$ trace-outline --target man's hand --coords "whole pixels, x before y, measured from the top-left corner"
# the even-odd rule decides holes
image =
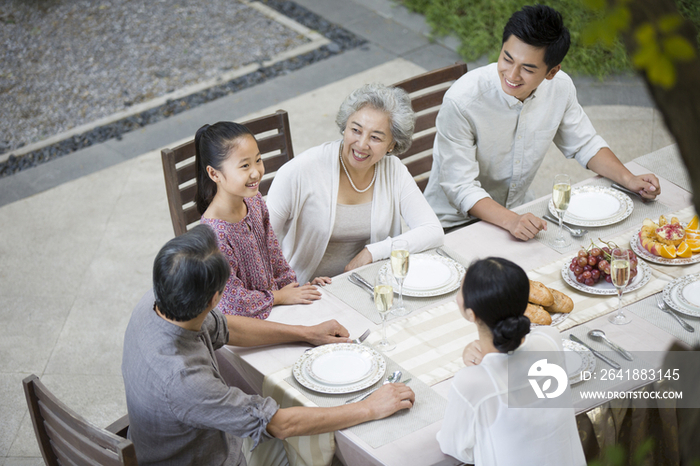
[[[463,360],[466,366],[471,366],[479,364],[483,358],[483,354],[481,350],[480,345],[478,340],[474,340],[466,346],[463,352]]]
[[[547,225],[545,221],[536,216],[531,213],[526,213],[521,215],[515,215],[507,224],[507,230],[515,237],[521,240],[526,241],[533,238],[541,230],[547,230]]]
[[[312,302],[321,298],[321,292],[309,283],[301,286],[296,282],[293,282],[279,290],[272,291],[274,299],[273,304],[276,305],[304,304],[311,304]]]
[[[639,194],[646,199],[655,199],[660,193],[660,186],[658,178],[653,174],[642,174],[644,175],[632,176],[625,185],[625,187]]]
[[[309,343],[315,346],[333,343],[351,343],[352,341],[349,337],[349,333],[347,329],[340,324],[335,320],[330,320],[314,326],[307,327],[307,333],[305,340]]]
[[[366,249],[368,248],[363,248],[346,266],[344,270],[346,272],[350,271],[373,262],[372,254]]]
[[[400,383],[389,383],[382,386],[365,400],[359,403],[365,403],[370,410],[371,419],[377,420],[385,418],[402,409],[408,409],[412,407],[415,401],[415,393],[407,385]]]

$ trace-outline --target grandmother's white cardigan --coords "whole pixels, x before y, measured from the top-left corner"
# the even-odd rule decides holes
[[[278,170],[268,193],[267,201],[272,227],[280,243],[285,257],[297,275],[300,284],[310,281],[324,254],[334,227],[340,174],[339,151],[341,141],[337,140],[309,149],[286,163]],[[390,257],[392,239],[397,236],[408,241],[410,253],[414,253],[443,245],[444,233],[439,221],[403,163],[396,156],[384,156],[377,164],[377,178],[374,186],[371,214],[370,243],[367,247],[374,261]],[[401,235],[401,216],[411,230]]]

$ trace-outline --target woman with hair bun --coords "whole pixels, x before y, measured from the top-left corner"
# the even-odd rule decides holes
[[[455,375],[449,395],[449,404],[437,439],[443,452],[469,464],[494,466],[503,465],[578,466],[586,464],[570,398],[561,397],[558,405],[552,408],[551,401],[537,398],[528,378],[529,362],[549,357],[551,363],[564,365],[561,337],[554,327],[538,327],[530,333],[530,321],[524,314],[528,301],[530,285],[527,275],[521,267],[503,258],[490,257],[473,262],[468,269],[457,302],[463,317],[477,325],[479,338],[465,348],[463,356],[466,367]],[[568,378],[564,376],[562,393],[568,394]],[[514,373],[519,376],[509,382]]]

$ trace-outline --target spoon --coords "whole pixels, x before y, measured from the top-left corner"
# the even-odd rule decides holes
[[[562,222],[562,226],[570,233],[572,237],[576,237],[576,238],[584,236],[589,231],[585,229],[573,228],[569,227],[567,224]],[[559,224],[559,220],[548,214],[545,214],[543,217],[544,219],[549,221],[558,225]]]
[[[383,383],[383,385],[390,383],[399,383],[402,377],[402,373],[399,369],[388,376]],[[357,402],[362,401],[368,397],[378,389],[379,387],[357,397],[352,398],[346,401],[345,404],[348,404]]]
[[[623,356],[626,360],[632,361],[633,357],[630,353],[616,344],[610,341],[606,336],[605,332],[601,330],[596,329],[589,331],[587,335],[592,339],[598,341],[603,341],[614,350]]]

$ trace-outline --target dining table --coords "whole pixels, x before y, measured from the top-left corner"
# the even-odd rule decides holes
[[[611,241],[625,248],[639,231],[644,218],[658,219],[659,215],[676,216],[686,223],[695,215],[691,198],[689,178],[674,144],[626,163],[626,167],[635,175],[653,171],[660,179],[661,193],[654,202],[644,202],[632,195],[633,212],[613,225],[588,227],[589,233],[581,238],[571,238],[572,246],[562,249],[551,246],[557,227],[553,224],[528,242],[517,240],[507,231],[482,221],[451,232],[445,236],[443,250],[465,268],[475,259],[494,256],[507,258],[522,267],[530,278],[567,294],[574,301],[574,311],[554,323],[565,341],[572,333],[587,344],[622,363],[624,368],[657,370],[663,366],[665,354],[674,341],[689,348],[700,343],[700,318],[682,316],[697,329],[694,333],[684,331],[672,318],[656,308],[656,297],[672,280],[700,271],[700,263],[678,266],[659,265],[639,259],[640,273],[644,272],[648,281],[639,289],[623,294],[623,304],[631,322],[626,325],[613,325],[607,318],[617,307],[617,295],[592,295],[569,285],[561,273],[580,248]],[[320,436],[291,438],[297,458],[290,458],[291,464],[329,464],[334,454],[344,465],[453,465],[462,463],[440,451],[436,436],[441,427],[452,376],[463,368],[462,349],[478,337],[475,327],[460,316],[455,300],[456,289],[439,296],[407,298],[406,305],[413,311],[407,316],[389,318],[386,333],[398,344],[395,350],[386,353],[387,371],[400,368],[416,393],[414,408],[382,420]],[[353,395],[317,394],[296,383],[292,372],[295,364],[310,346],[301,343],[249,348],[227,346],[219,350],[219,359],[227,365],[232,379],[241,379],[248,389],[265,396],[271,396],[282,406],[337,406]],[[268,320],[289,324],[314,325],[330,319],[338,320],[355,339],[368,329],[372,331],[365,344],[369,347],[379,339],[381,326],[370,294],[349,280],[350,272],[333,277],[333,284],[321,288],[322,298],[309,305],[275,306]],[[639,357],[629,363],[601,343],[586,336],[591,329],[603,330],[608,338]],[[531,212],[540,217],[548,212],[549,195],[517,207],[517,213]],[[609,401],[604,399],[573,399],[576,414],[589,411]],[[610,187],[611,181],[597,175],[574,185],[574,189],[588,187]],[[387,261],[380,261],[354,271],[370,282]],[[618,390],[638,390],[650,381],[626,380],[615,384]],[[571,388],[573,392],[595,388],[597,382],[589,379]],[[596,360],[596,369],[607,367],[603,361]]]

